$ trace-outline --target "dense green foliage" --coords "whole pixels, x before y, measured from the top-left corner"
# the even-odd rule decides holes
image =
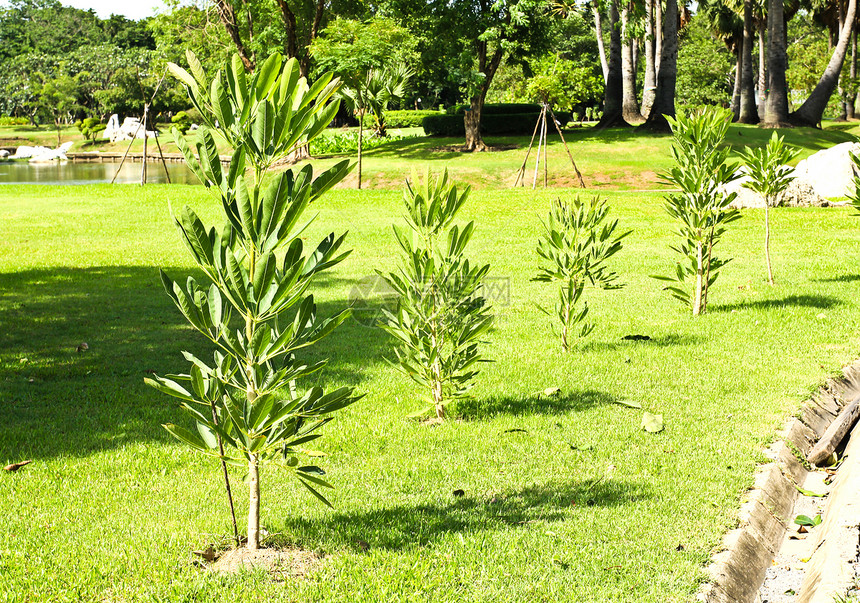
[[[490,112],[482,117],[481,126],[481,132],[485,135],[493,136],[504,135],[528,135],[532,133],[540,115],[538,112],[532,113],[521,112],[508,114]],[[466,133],[462,116],[437,114],[425,117],[421,123],[427,136],[438,136],[461,137]],[[571,118],[571,113],[558,110],[555,114],[563,127]]]
[[[711,32],[706,18],[697,14],[688,25],[681,31],[679,44],[676,91],[676,105],[682,112],[706,105],[726,106],[730,103],[734,80],[732,71],[735,66],[734,58],[725,45]]]

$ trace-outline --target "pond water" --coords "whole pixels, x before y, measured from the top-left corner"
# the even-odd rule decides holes
[[[119,167],[119,162],[111,163],[83,162],[54,162],[41,164],[15,161],[0,162],[0,185],[7,184],[79,185],[111,182]],[[197,179],[184,163],[175,163],[167,162],[171,182],[177,184],[200,184]],[[116,183],[140,183],[141,163],[126,161],[116,179]],[[166,183],[164,168],[161,163],[148,162],[147,167],[147,183]]]

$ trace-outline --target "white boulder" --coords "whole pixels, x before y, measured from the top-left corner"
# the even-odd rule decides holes
[[[853,179],[856,173],[854,165],[850,157],[851,153],[860,154],[860,143],[845,142],[818,152],[806,159],[799,162],[795,170],[796,177],[808,182],[819,196],[827,198],[838,197],[843,197],[854,193]]]

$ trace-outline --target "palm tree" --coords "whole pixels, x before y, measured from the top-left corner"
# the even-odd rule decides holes
[[[600,128],[629,126],[622,116],[623,104],[622,52],[619,8],[619,0],[610,0],[609,7],[610,25],[610,49],[608,65],[608,71],[604,93],[604,104],[603,115],[596,127]]]
[[[789,125],[789,114],[786,75],[787,60],[786,45],[786,26],[784,6],[784,0],[769,0],[767,19],[767,43],[768,95],[764,107],[763,123],[770,127],[780,127]]]
[[[675,91],[677,75],[679,9],[677,0],[666,0],[662,29],[662,46],[656,86],[654,102],[647,120],[641,127],[647,130],[669,132],[670,128],[665,116],[675,116]]]
[[[384,114],[390,101],[403,98],[409,81],[413,74],[412,70],[400,64],[396,68],[370,69],[363,78],[345,78],[343,87],[340,94],[345,101],[354,111],[358,119],[359,125],[358,148],[358,189],[361,189],[362,148],[364,121],[364,117],[369,114],[374,116],[376,135],[381,136],[386,136],[385,129]]]
[[[836,88],[848,48],[851,41],[856,12],[856,0],[849,0],[845,13],[840,15],[841,26],[838,41],[828,64],[817,85],[802,106],[790,115],[791,122],[797,125],[817,126],[820,122],[829,99]]]

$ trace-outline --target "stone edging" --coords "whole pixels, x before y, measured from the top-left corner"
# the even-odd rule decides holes
[[[795,451],[805,457],[815,442],[821,437],[847,400],[860,396],[860,360],[844,368],[843,377],[829,380],[801,409],[800,416],[791,418],[783,431],[778,434],[778,439],[764,454],[773,461],[758,468],[753,487],[747,494],[739,514],[738,526],[724,537],[720,552],[713,556],[709,569],[710,581],[701,588],[695,599],[707,603],[745,603],[754,601],[765,577],[766,570],[770,566],[791,523],[790,517],[798,492],[796,485],[802,486],[808,473]]]

